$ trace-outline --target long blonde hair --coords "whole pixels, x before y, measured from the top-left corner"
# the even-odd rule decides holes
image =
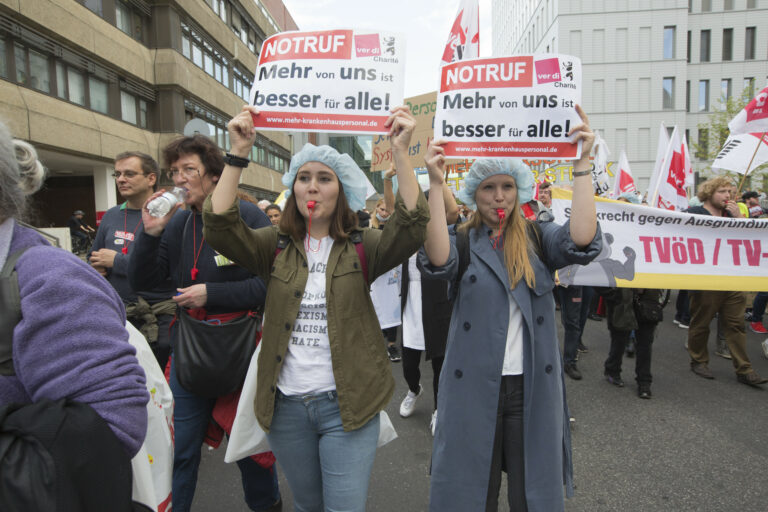
[[[382,198],[377,201],[373,214],[371,216],[371,227],[378,230],[383,223],[379,221],[378,217],[376,216],[377,210],[379,206],[385,204],[385,199]]]
[[[515,288],[520,280],[524,279],[529,288],[535,288],[535,275],[530,256],[535,251],[528,238],[529,221],[523,217],[519,209],[518,199],[516,198],[512,212],[506,219],[503,236],[504,240],[504,258],[511,289]],[[458,229],[468,235],[471,229],[481,230],[484,226],[480,213],[476,211],[469,221],[460,225]]]

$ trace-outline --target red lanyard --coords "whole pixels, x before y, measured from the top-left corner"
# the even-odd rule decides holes
[[[193,267],[190,272],[192,281],[196,281],[199,271],[197,268],[197,264],[204,241],[204,237],[202,237],[200,244],[197,248],[196,252],[194,256]],[[194,212],[192,212],[193,218],[193,252],[195,251],[196,241],[196,216]]]
[[[128,246],[135,238],[135,234],[139,226],[142,225],[142,221],[141,216],[132,233],[133,237],[132,240],[129,241],[125,235],[127,232],[127,205],[124,214],[124,232],[123,230],[124,235],[123,240],[124,240],[124,244],[121,250],[122,254],[127,255],[128,251]]]

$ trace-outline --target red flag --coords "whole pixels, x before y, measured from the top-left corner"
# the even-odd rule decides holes
[[[729,122],[729,128],[732,135],[753,132],[763,132],[768,131],[768,87],[764,87],[750,102],[746,107]]]
[[[681,140],[676,126],[670,140],[660,178],[660,182],[657,189],[657,196],[653,206],[669,210],[681,210],[688,207],[688,198],[685,190],[686,182],[686,158],[687,148]]]
[[[446,46],[441,61],[442,65],[461,60],[475,58],[479,57],[479,13],[478,0],[461,0],[456,18],[451,28]]]
[[[615,179],[613,195],[617,199],[622,193],[636,191],[636,187],[626,154],[624,150],[622,150],[619,160],[619,170]]]

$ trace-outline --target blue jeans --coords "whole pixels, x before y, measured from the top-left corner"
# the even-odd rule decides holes
[[[561,320],[564,331],[563,354],[564,363],[568,364],[575,363],[578,352],[578,345],[580,340],[583,327],[580,321],[582,309],[582,286],[570,286],[568,287],[557,287],[560,295],[561,313]],[[586,313],[584,317],[586,321]]]
[[[751,321],[756,322],[762,322],[762,318],[765,312],[768,301],[768,292],[758,292],[755,297],[752,307],[752,317]]]
[[[172,357],[170,373],[170,386],[174,396],[174,435],[175,443],[172,485],[173,512],[185,512],[191,509],[201,457],[201,448],[216,400],[198,396],[187,391],[177,381],[175,371],[175,362]],[[266,510],[280,498],[278,483],[275,467],[268,469],[263,468],[250,458],[236,461],[241,473],[245,502],[252,511]]]
[[[287,396],[277,391],[274,414],[267,439],[288,481],[293,495],[295,510],[301,512],[341,511],[352,512],[365,510],[368,486],[376,451],[379,432],[379,416],[377,415],[361,428],[351,431],[343,431],[336,391],[331,391],[314,395],[296,396]]]

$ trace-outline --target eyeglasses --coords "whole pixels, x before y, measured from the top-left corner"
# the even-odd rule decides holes
[[[137,176],[138,175],[144,175],[144,173],[143,172],[129,171],[131,170],[127,171],[119,172],[121,171],[115,171],[111,174],[114,179],[118,179],[122,176],[123,176],[127,179],[131,179]]]
[[[176,177],[180,173],[186,178],[190,178],[199,175],[199,169],[195,168],[188,168],[184,169],[172,169],[166,172],[168,178],[172,179]]]

